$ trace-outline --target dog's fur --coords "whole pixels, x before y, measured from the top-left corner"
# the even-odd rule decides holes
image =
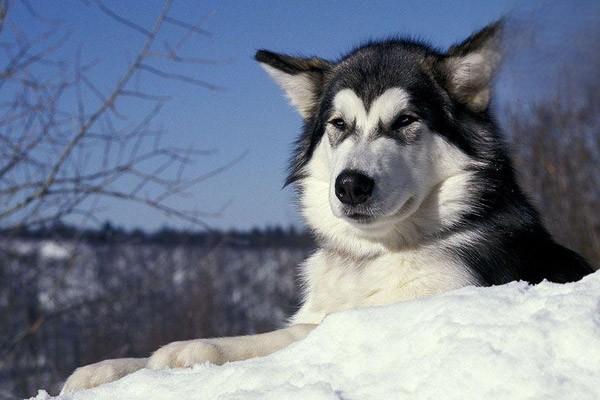
[[[492,79],[501,59],[501,23],[494,23],[443,53],[417,41],[395,39],[368,43],[335,62],[314,58],[299,58],[260,50],[255,58],[287,94],[304,119],[304,129],[296,147],[287,184],[295,184],[301,201],[302,213],[320,241],[322,247],[303,265],[304,303],[287,328],[265,334],[232,338],[204,339],[173,343],[156,351],[149,360],[109,360],[78,369],[67,381],[63,390],[67,392],[114,380],[138,368],[186,367],[204,361],[220,363],[269,354],[305,336],[329,313],[347,309],[398,302],[470,285],[496,285],[515,280],[568,282],[579,279],[593,270],[580,256],[554,242],[542,225],[538,215],[517,184],[509,157],[489,108]],[[345,170],[367,176],[374,184],[367,200],[355,205],[343,201],[337,187],[339,178]]]

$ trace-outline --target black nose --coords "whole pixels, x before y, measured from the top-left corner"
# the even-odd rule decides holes
[[[337,178],[335,184],[335,193],[337,197],[342,203],[354,206],[366,202],[373,192],[374,184],[375,182],[369,177],[360,172],[353,170],[343,170]]]

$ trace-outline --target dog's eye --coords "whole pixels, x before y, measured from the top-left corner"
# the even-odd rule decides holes
[[[346,125],[345,121],[341,118],[335,118],[331,120],[330,119],[329,124],[330,124],[339,130],[344,130],[346,129]]]
[[[390,129],[395,131],[408,126],[417,121],[417,118],[414,116],[406,114],[404,114],[397,117],[391,125]]]

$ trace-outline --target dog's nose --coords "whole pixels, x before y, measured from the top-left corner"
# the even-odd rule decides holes
[[[354,206],[366,202],[372,194],[375,182],[374,180],[362,173],[354,170],[343,170],[336,179],[335,186],[335,193],[338,199],[344,204]]]

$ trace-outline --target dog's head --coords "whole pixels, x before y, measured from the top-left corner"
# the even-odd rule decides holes
[[[486,126],[492,123],[487,112],[490,101],[490,86],[494,71],[499,63],[499,34],[502,25],[496,22],[445,52],[439,52],[424,44],[406,40],[390,40],[368,43],[335,62],[314,58],[300,58],[260,50],[255,57],[273,79],[280,85],[304,119],[305,127],[292,162],[288,183],[298,182],[304,215],[317,233],[338,245],[365,253],[408,241],[416,232],[445,226],[465,204],[462,198],[466,192],[471,171],[484,160]]]

